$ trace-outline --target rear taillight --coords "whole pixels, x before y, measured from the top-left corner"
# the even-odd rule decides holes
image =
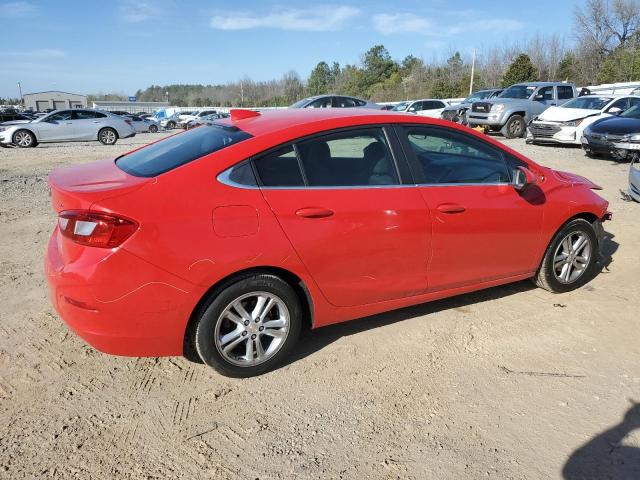
[[[58,221],[59,228],[62,235],[81,245],[103,248],[111,248],[119,246],[137,230],[138,224],[131,220],[122,218],[114,215],[83,211],[64,211],[59,214]]]

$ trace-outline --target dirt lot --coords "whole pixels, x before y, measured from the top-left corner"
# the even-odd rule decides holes
[[[540,163],[582,174],[602,185],[615,219],[605,226],[611,237],[604,246],[608,265],[588,286],[569,294],[553,295],[523,282],[319,330],[303,340],[292,363],[263,377],[234,381],[182,358],[119,358],[98,353],[68,332],[48,302],[42,271],[43,250],[55,221],[49,203],[46,175],[54,167],[108,157],[158,137],[146,133],[109,148],[96,143],[51,145],[26,150],[0,149],[0,305],[0,478],[216,478],[268,479],[291,478],[533,479],[640,478],[640,414],[631,410],[631,400],[640,401],[640,205],[623,201],[618,189],[626,188],[627,165],[586,158],[580,149],[528,146],[518,139],[506,142]],[[606,476],[605,472],[631,466],[639,469],[626,476]]]

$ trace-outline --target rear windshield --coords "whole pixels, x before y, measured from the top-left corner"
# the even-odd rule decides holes
[[[238,128],[214,124],[201,126],[150,145],[139,150],[125,155],[116,160],[117,167],[134,176],[150,177],[158,175],[190,162],[206,155],[247,139],[252,136]]]

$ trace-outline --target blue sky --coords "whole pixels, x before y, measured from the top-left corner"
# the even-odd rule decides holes
[[[571,41],[572,12],[575,4],[582,1],[540,0],[533,2],[458,0],[354,1],[299,1],[145,0],[73,1],[0,0],[1,43],[0,96],[17,96],[17,82],[21,81],[24,92],[54,89],[77,93],[116,92],[131,94],[152,84],[191,83],[217,84],[240,79],[246,75],[257,80],[276,78],[292,68],[304,78],[319,60],[357,63],[362,53],[375,44],[384,44],[394,58],[400,59],[410,53],[428,60],[445,58],[452,51],[459,50],[466,56],[472,49],[523,39],[536,33],[556,33],[565,35],[567,42]]]

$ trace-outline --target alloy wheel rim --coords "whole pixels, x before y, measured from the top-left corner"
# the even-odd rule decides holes
[[[30,135],[28,133],[24,132],[18,132],[16,135],[16,142],[19,146],[23,147],[27,147],[32,143],[32,139]]]
[[[553,257],[553,268],[554,274],[558,281],[564,284],[569,284],[574,282],[580,278],[586,270],[591,259],[592,251],[591,239],[583,232],[570,232],[564,237],[557,247]]]
[[[511,123],[510,128],[512,134],[515,135],[519,134],[521,131],[521,126],[519,121],[515,121]]]
[[[111,131],[106,131],[102,133],[102,138],[104,142],[109,144],[113,142],[115,139],[115,134]]]
[[[290,327],[290,317],[289,312],[283,300],[272,292],[257,291],[242,295],[229,303],[218,318],[215,329],[214,338],[216,348],[222,357],[231,364],[243,367],[255,366],[265,362],[272,358],[282,347],[288,335]]]

